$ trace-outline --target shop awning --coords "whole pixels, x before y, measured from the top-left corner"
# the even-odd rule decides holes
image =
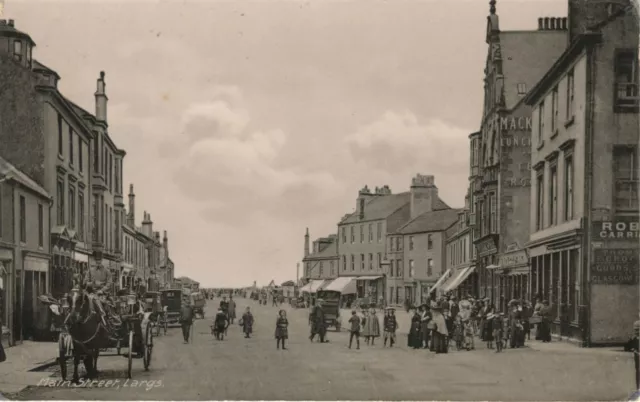
[[[304,286],[300,289],[300,293],[305,292],[311,293],[315,293],[320,286],[321,288],[322,284],[326,281],[322,280],[311,280],[308,284]]]
[[[451,277],[452,269],[450,268],[443,274],[431,288],[428,293],[430,293],[436,290],[442,286],[445,282],[445,281]]]
[[[311,288],[311,283],[309,283],[305,285],[299,289],[300,294],[301,293],[305,292],[309,292],[310,286]]]
[[[361,276],[356,278],[358,280],[376,280],[382,278],[382,276]]]
[[[455,275],[453,279],[444,286],[443,289],[446,292],[451,291],[457,288],[475,269],[475,267],[469,267],[462,270],[456,275]]]
[[[334,291],[339,292],[343,294],[356,294],[356,283],[353,277],[339,277],[322,289],[328,291]]]

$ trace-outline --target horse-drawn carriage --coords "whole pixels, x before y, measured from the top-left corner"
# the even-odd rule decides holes
[[[58,344],[58,361],[60,365],[62,379],[67,380],[67,360],[73,356],[74,366],[73,380],[78,382],[78,366],[81,359],[84,363],[88,377],[93,379],[97,374],[97,361],[100,353],[115,348],[116,353],[102,356],[126,356],[128,361],[127,370],[127,378],[131,378],[133,359],[142,359],[145,370],[149,370],[153,347],[153,325],[150,317],[153,312],[145,312],[144,305],[135,293],[117,296],[115,300],[108,301],[101,298],[101,303],[107,315],[101,314],[98,306],[87,293],[74,289],[71,294],[60,301],[50,298],[40,298],[44,303],[49,304],[53,313],[65,317],[65,330],[60,333]]]
[[[154,333],[158,337],[163,329],[165,336],[168,328],[168,323],[165,309],[163,307],[161,301],[161,293],[157,292],[147,291],[145,295],[145,312],[150,313],[149,317],[151,324],[155,330]]]

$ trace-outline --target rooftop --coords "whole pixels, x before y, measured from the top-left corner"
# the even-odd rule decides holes
[[[43,197],[48,199],[51,197],[46,190],[35,182],[34,180],[11,164],[6,160],[0,157],[0,173],[1,179],[10,179],[15,181],[19,183],[42,196]]]
[[[444,231],[457,221],[459,217],[458,214],[464,209],[442,209],[427,212],[419,216],[400,227],[396,232],[400,234],[408,234]]]
[[[331,243],[325,248],[321,251],[309,255],[304,259],[311,259],[330,258],[338,256],[338,244],[335,238],[331,238]]]

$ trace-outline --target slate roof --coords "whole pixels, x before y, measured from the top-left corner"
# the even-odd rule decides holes
[[[499,37],[502,56],[505,104],[507,109],[512,109],[525,97],[518,94],[517,84],[524,83],[527,91],[534,87],[566,49],[568,41],[568,31],[556,30],[541,30],[537,31],[501,31]]]
[[[57,79],[61,79],[57,72],[38,61],[34,59],[32,61],[32,67],[34,71],[36,70],[40,70],[48,73],[54,75]]]
[[[303,259],[305,260],[312,259],[334,258],[338,258],[338,244],[336,239],[334,238],[330,244],[326,246],[326,248],[319,252],[311,254]]]
[[[50,197],[47,191],[27,175],[18,169],[6,160],[0,157],[0,180],[6,177],[14,180],[42,196],[43,197],[49,199]]]
[[[399,234],[408,234],[432,232],[445,230],[458,221],[458,214],[464,209],[445,209],[443,210],[436,210],[427,212],[415,218],[399,228],[396,232]]]

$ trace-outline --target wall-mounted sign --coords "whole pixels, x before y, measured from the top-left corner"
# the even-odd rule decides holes
[[[591,268],[591,284],[618,284],[633,285],[638,284],[638,272],[640,269],[639,263],[640,250],[633,248],[628,249],[598,249],[594,250],[594,262]]]
[[[633,217],[617,217],[611,221],[593,222],[593,233],[592,237],[594,241],[612,240],[632,240],[637,241],[640,237],[640,218],[637,216]]]
[[[507,268],[524,265],[528,264],[529,260],[526,250],[520,250],[512,252],[504,254],[499,257],[499,264],[500,268]]]
[[[490,237],[480,242],[476,245],[478,256],[482,257],[488,255],[494,254],[498,251],[497,250],[496,244],[493,237]]]
[[[531,131],[532,129],[532,121],[531,117],[500,117],[500,128],[503,130],[510,130]]]

